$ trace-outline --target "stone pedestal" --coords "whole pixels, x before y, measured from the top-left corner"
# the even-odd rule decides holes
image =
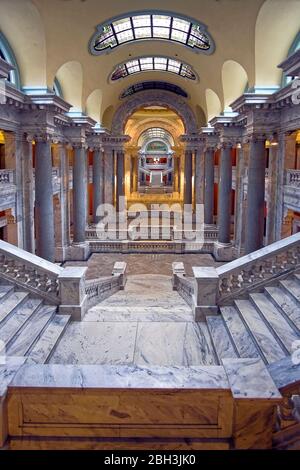
[[[221,261],[228,262],[233,260],[233,248],[231,243],[227,243],[215,242],[214,245],[213,254],[216,260],[217,261]]]
[[[205,321],[206,316],[211,315],[216,315],[218,311],[217,302],[217,297],[219,277],[215,268],[211,267],[193,267],[194,279],[195,277],[194,284],[193,310],[195,321],[199,322],[201,321]]]
[[[86,242],[84,243],[80,243],[76,244],[74,243],[65,250],[65,260],[78,261],[83,261],[88,259],[90,254],[89,244]]]
[[[87,306],[87,296],[85,292],[85,276],[87,269],[86,267],[67,267],[59,277],[60,300],[61,304],[59,307],[59,313],[71,315],[73,321],[81,321],[84,316]]]

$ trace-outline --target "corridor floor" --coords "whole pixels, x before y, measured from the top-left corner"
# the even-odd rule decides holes
[[[176,291],[172,291],[171,278],[163,274],[129,275],[125,290],[118,292],[100,304],[90,309],[82,322],[74,322],[70,324],[51,358],[50,363],[79,364],[125,364],[179,366],[202,365],[210,365],[216,363],[215,356],[206,324],[195,323],[190,308]]]

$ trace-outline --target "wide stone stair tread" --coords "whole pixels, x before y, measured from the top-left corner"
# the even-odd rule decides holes
[[[300,281],[300,274],[299,273],[295,273],[294,276],[296,280],[296,281]]]
[[[0,340],[4,341],[7,346],[10,342],[26,323],[36,311],[38,307],[42,304],[42,300],[38,299],[29,298],[23,303],[17,307],[13,313],[3,325],[0,325]]]
[[[55,315],[51,320],[34,346],[30,352],[28,357],[27,363],[45,363],[50,357],[56,345],[63,333],[70,320],[71,316],[69,315]]]
[[[266,363],[271,363],[283,358],[286,354],[266,324],[253,304],[248,300],[236,300],[235,303],[241,317],[248,328],[261,354],[261,356]]]
[[[126,306],[104,306],[100,303],[99,305],[92,307],[84,317],[84,321],[113,322],[138,322],[159,321],[163,322],[178,321],[189,322],[194,321],[191,309],[187,307],[183,308],[174,307],[170,304],[168,308],[156,307],[146,307],[138,306],[134,308]]]
[[[237,310],[234,306],[226,306],[220,308],[223,319],[231,336],[233,342],[238,352],[240,357],[249,358],[260,357],[260,354],[249,333],[245,325],[241,319],[239,314]]]
[[[188,366],[192,366],[201,364],[204,365],[214,365],[218,364],[218,360],[215,351],[210,334],[208,328],[206,324],[202,322],[196,323],[187,323],[186,334],[186,338],[184,346],[184,364]]]
[[[212,340],[213,344],[219,360],[226,358],[237,358],[238,355],[235,349],[228,333],[224,322],[221,316],[207,316],[207,324]]]
[[[27,355],[32,347],[40,336],[46,326],[54,315],[57,307],[53,306],[43,305],[27,323],[25,327],[22,330],[19,335],[16,335],[12,343],[7,350],[7,354],[11,356],[23,356]]]
[[[278,338],[287,351],[287,352],[291,354],[293,350],[292,347],[293,342],[300,339],[300,334],[297,334],[293,328],[288,323],[280,312],[274,305],[267,297],[264,293],[254,293],[250,294],[250,298],[253,302],[261,315],[263,316],[265,320],[275,333]]]
[[[294,298],[300,303],[300,286],[299,282],[292,278],[290,278],[280,281],[280,285],[287,291],[292,298]],[[299,306],[300,309],[300,304]]]
[[[295,299],[291,298],[289,294],[287,294],[285,290],[279,287],[274,286],[270,286],[265,288],[265,290],[273,303],[283,311],[286,316],[299,331],[300,333],[300,308],[299,304]]]
[[[25,292],[17,291],[9,294],[9,296],[4,299],[0,304],[0,325],[5,320],[15,311],[16,307],[19,307],[25,300],[28,296],[29,295]]]
[[[10,285],[0,285],[0,302],[11,293],[14,291],[14,287]]]

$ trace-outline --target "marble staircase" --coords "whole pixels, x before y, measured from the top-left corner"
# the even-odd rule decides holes
[[[226,358],[252,358],[261,357],[265,364],[271,364],[291,355],[295,348],[295,342],[300,340],[300,275],[296,273],[286,279],[276,282],[271,286],[267,286],[258,292],[250,293],[248,297],[234,300],[233,304],[228,306],[221,306],[219,310],[220,314],[215,316],[208,316],[206,320],[208,329],[219,361]]]
[[[4,284],[0,286],[0,328],[1,354],[5,359],[13,357],[25,357],[26,362],[31,363],[45,363],[50,357],[58,341],[62,335],[70,319],[70,315],[56,315],[57,306],[47,305],[42,299],[33,297],[28,293],[12,286]]]

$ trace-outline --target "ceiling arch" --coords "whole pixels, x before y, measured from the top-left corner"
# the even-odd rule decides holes
[[[167,91],[155,90],[156,91],[148,90],[140,93],[131,97],[117,109],[114,115],[112,123],[112,132],[115,134],[122,134],[124,130],[127,120],[134,111],[145,106],[157,106],[169,108],[177,113],[182,119],[184,123],[186,132],[189,133],[193,133],[197,132],[197,124],[195,116],[192,110],[184,99]]]
[[[91,117],[98,123],[100,123],[101,118],[100,113],[101,115],[102,94],[102,92],[100,89],[96,89],[91,93],[87,99],[86,104],[85,114],[89,115]]]
[[[205,93],[206,95],[207,115],[207,122],[208,122],[216,116],[220,115],[222,111],[222,107],[221,102],[217,94],[213,90],[208,88]]]

